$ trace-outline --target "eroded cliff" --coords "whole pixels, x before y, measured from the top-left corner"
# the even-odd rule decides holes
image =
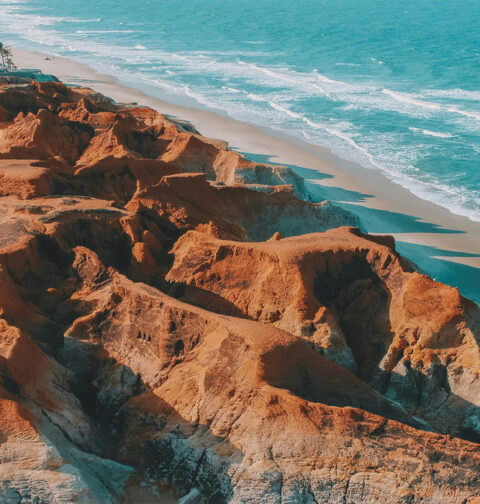
[[[309,202],[302,179],[287,167],[252,163],[219,140],[203,138],[190,124],[175,122],[148,108],[118,104],[86,88],[69,88],[58,82],[0,86],[0,502],[161,503],[285,502],[300,503],[474,503],[480,492],[479,309],[453,289],[427,278],[396,253],[392,238],[362,235],[357,217],[331,204]]]

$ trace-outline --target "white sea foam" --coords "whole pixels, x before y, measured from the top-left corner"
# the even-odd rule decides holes
[[[480,121],[480,112],[465,110],[453,105],[446,105],[417,99],[416,95],[392,91],[388,89],[383,89],[383,93],[384,93],[392,97],[393,99],[413,106],[440,112],[457,114]]]
[[[302,89],[314,95],[319,94],[325,96],[334,101],[335,101],[330,92],[316,82],[307,74],[293,71],[289,69],[285,68],[272,69],[259,66],[255,64],[245,62],[239,59],[237,61],[239,65],[247,67],[255,72],[253,75],[258,78],[259,73],[265,75],[270,78],[265,82],[270,85],[274,85],[279,82],[290,84],[297,91]],[[335,82],[324,78],[330,83]]]
[[[287,106],[283,106],[276,103],[272,101],[268,101],[269,105],[274,109],[284,113],[289,116],[296,119],[302,119],[304,115],[291,111]]]
[[[435,97],[452,99],[457,100],[480,101],[480,91],[476,91],[466,90],[458,88],[445,90],[439,89],[435,89],[425,90],[421,92],[422,96],[429,97]]]
[[[455,106],[449,106],[445,108],[450,112],[462,115],[463,116],[474,119],[477,121],[480,121],[480,112],[468,111]]]
[[[373,155],[367,150],[361,146],[350,137],[341,131],[335,129],[329,128],[325,128],[326,131],[332,135],[337,137],[343,140],[352,147],[359,152],[367,159],[370,164],[376,168],[383,169],[383,168],[377,161]]]
[[[422,101],[417,99],[409,93],[405,93],[397,92],[384,88],[382,92],[397,101],[411,105],[431,110],[441,110],[442,108],[440,104],[430,102]]]
[[[234,93],[236,94],[244,92],[245,91],[241,90],[227,86],[222,86],[222,90],[223,89],[232,93]]]
[[[409,127],[409,130],[416,133],[421,133],[425,135],[430,136],[441,138],[452,138],[453,136],[452,134],[433,131],[425,129],[413,127]]]
[[[141,43],[135,47],[99,43],[89,36],[101,30],[79,30],[75,33],[64,34],[56,30],[57,23],[77,21],[66,18],[24,15],[16,11],[2,9],[0,28],[22,34],[35,44],[48,46],[64,52],[68,50],[79,55],[90,53],[89,63],[101,67],[106,60],[117,67],[113,72],[122,79],[128,70],[125,61],[145,70],[129,74],[131,78],[167,92],[189,97],[205,106],[220,109],[239,119],[258,123],[309,138],[312,142],[329,147],[343,157],[367,166],[379,169],[417,195],[438,203],[460,214],[480,221],[480,211],[471,208],[472,193],[466,196],[464,191],[420,172],[415,166],[416,147],[402,144],[402,139],[372,132],[370,140],[353,124],[336,120],[330,121],[306,109],[302,112],[301,100],[319,97],[334,101],[346,102],[342,109],[369,113],[373,110],[393,111],[418,117],[433,116],[440,121],[451,123],[454,115],[455,126],[473,128],[480,119],[480,115],[472,104],[458,103],[458,100],[479,101],[480,93],[460,89],[450,90],[427,90],[416,94],[399,92],[368,83],[340,81],[315,71],[302,72],[286,67],[264,66],[235,58],[235,52],[171,52],[146,49]],[[200,75],[228,83],[218,92],[219,87],[196,84],[195,78]],[[409,128],[414,132],[440,138],[450,138],[455,135],[421,128]],[[357,66],[353,63],[339,63],[338,66]],[[262,93],[251,92],[260,86]]]
[[[391,147],[393,143],[387,136],[383,139],[377,135],[371,142],[372,151],[354,139],[357,135],[353,132],[346,131],[340,127],[330,127],[324,124],[306,121],[310,126],[328,132],[332,137],[323,138],[309,133],[304,135],[308,140],[316,143],[320,140],[341,157],[358,163],[366,167],[372,166],[381,170],[392,180],[422,199],[430,201],[448,209],[455,214],[464,216],[474,221],[480,222],[480,191],[466,191],[461,187],[450,185],[431,175],[421,171],[411,163],[415,162],[415,149],[404,147],[399,148],[396,156],[392,154]],[[335,137],[344,142],[340,144],[334,141]],[[476,200],[477,204],[472,203]]]
[[[319,73],[317,69],[314,69],[313,72],[317,79],[324,83],[340,85],[347,85],[345,82],[331,79],[324,75],[320,73]]]

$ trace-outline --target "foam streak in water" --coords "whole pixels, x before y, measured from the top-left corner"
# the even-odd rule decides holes
[[[475,112],[463,110],[456,106],[450,105],[442,105],[437,103],[424,101],[417,99],[410,94],[406,93],[395,92],[388,89],[383,89],[383,93],[387,94],[397,101],[418,107],[440,112],[448,112],[457,114],[477,120],[480,120],[480,112]]]
[[[413,127],[409,127],[409,130],[414,132],[417,133],[421,133],[428,136],[431,136],[439,138],[452,138],[453,136],[452,134],[432,131],[425,129],[417,128]]]

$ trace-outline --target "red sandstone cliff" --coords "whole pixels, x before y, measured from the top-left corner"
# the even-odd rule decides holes
[[[480,492],[479,309],[456,291],[421,274],[396,253],[392,238],[363,235],[356,217],[330,204],[308,202],[302,179],[286,167],[250,162],[219,140],[206,139],[187,124],[172,121],[150,109],[118,104],[86,88],[67,88],[62,83],[0,85],[0,502],[154,503],[159,502],[205,503],[244,502],[477,504]]]

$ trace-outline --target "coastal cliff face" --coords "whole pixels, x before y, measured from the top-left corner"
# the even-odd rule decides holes
[[[0,86],[0,503],[169,503],[372,503],[478,504],[480,492],[480,311],[454,289],[425,277],[395,251],[393,238],[364,235],[355,216],[327,202],[310,203],[302,179],[289,168],[250,162],[222,141],[204,138],[190,125],[164,116],[148,108],[118,104],[89,89],[67,87],[58,82]]]

